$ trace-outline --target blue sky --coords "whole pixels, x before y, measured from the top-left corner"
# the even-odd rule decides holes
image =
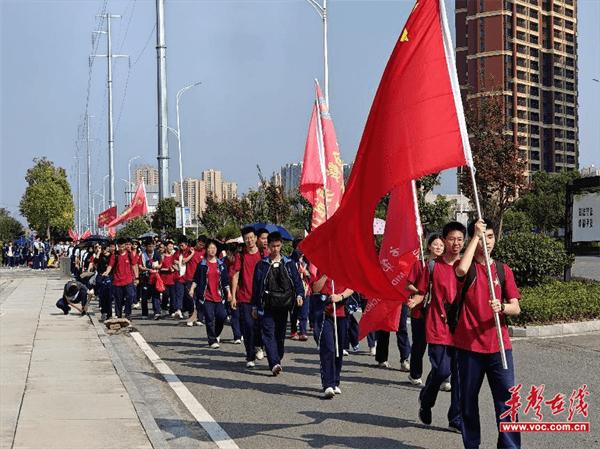
[[[321,21],[316,13],[304,0],[166,0],[166,31],[170,126],[175,126],[175,92],[186,84],[201,80],[203,84],[186,93],[181,102],[184,176],[198,177],[205,168],[221,169],[228,180],[237,181],[242,192],[257,184],[257,163],[267,175],[285,163],[299,161],[302,157],[313,94],[313,78],[322,78]],[[34,157],[45,156],[66,169],[73,181],[78,130],[85,110],[88,81],[88,57],[92,52],[92,31],[98,28],[96,16],[106,2],[108,11],[124,16],[113,22],[114,53],[129,54],[131,59],[114,60],[114,96],[116,187],[118,205],[122,208],[128,159],[139,155],[141,162],[155,164],[157,148],[155,18],[155,0],[0,0],[1,78],[0,156],[1,160],[0,205],[17,214],[19,200],[25,189],[24,175]],[[413,5],[413,0],[330,0],[330,103],[344,160],[353,160],[371,103],[386,62]],[[579,60],[580,166],[600,165],[600,84],[591,80],[600,78],[600,0],[579,0]],[[107,172],[106,59],[97,59],[93,65],[88,110],[91,115],[92,153],[92,190],[102,191],[102,179]],[[440,192],[451,193],[456,189],[453,173],[447,172]],[[171,160],[171,181],[178,177],[177,158]],[[453,0],[447,0],[448,17],[453,24]],[[171,156],[176,156],[176,140],[170,139]],[[98,53],[105,53],[105,40],[100,40]]]

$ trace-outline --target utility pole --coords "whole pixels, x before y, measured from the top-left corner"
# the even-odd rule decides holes
[[[157,34],[157,42],[156,46],[157,54],[157,73],[158,103],[158,154],[157,158],[158,162],[159,178],[159,200],[169,197],[169,168],[168,131],[167,87],[166,72],[166,50],[165,35],[164,12],[164,0],[156,0]]]
[[[76,159],[77,183],[77,231],[79,236],[81,233],[81,211],[80,204],[81,206],[80,185],[80,162],[79,147],[78,142],[76,142],[77,150],[77,156],[73,157]]]
[[[85,123],[86,129],[86,143],[87,175],[87,188],[88,220],[88,224],[91,230],[94,226],[92,219],[92,211],[89,205],[92,203],[91,182],[91,165],[90,142],[90,130],[89,119],[93,117],[86,113]]]
[[[112,99],[112,59],[117,58],[124,57],[128,58],[128,55],[114,55],[112,52],[111,27],[111,19],[122,17],[119,15],[112,15],[108,13],[96,16],[106,19],[107,26],[105,31],[98,31],[95,33],[106,34],[107,38],[107,55],[91,55],[89,59],[96,57],[107,57],[107,75],[108,101],[108,135],[109,169],[109,206],[111,207],[115,205],[115,197],[114,152],[114,141]]]

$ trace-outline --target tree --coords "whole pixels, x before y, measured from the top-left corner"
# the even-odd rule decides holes
[[[517,201],[514,206],[515,210],[526,214],[531,224],[541,232],[545,233],[565,227],[566,187],[569,182],[580,177],[579,172],[575,171],[563,171],[559,173],[554,173],[538,172],[533,175],[530,190]]]
[[[138,217],[127,222],[126,225],[119,230],[116,235],[118,237],[123,237],[136,238],[142,234],[151,231],[152,228],[145,217]]]
[[[44,158],[33,158],[34,166],[28,170],[25,178],[28,184],[20,203],[20,213],[28,219],[29,226],[40,234],[45,234],[50,239],[51,232],[64,234],[73,224],[74,214],[74,207],[71,190],[67,179],[66,172],[63,168],[54,166],[54,163]]]
[[[160,234],[164,232],[169,235],[173,236],[181,233],[176,227],[176,208],[179,207],[179,203],[173,198],[164,198],[158,202],[156,210],[152,216],[152,227],[154,231]]]
[[[0,241],[10,241],[14,240],[23,233],[23,228],[20,222],[10,215],[9,211],[4,208],[0,208]]]
[[[435,232],[441,232],[444,225],[453,219],[453,209],[456,204],[455,200],[448,201],[444,195],[438,195],[433,203],[425,203],[420,210],[421,215],[424,227],[425,227],[425,235]]]
[[[468,104],[466,115],[474,164],[476,168],[475,176],[479,193],[479,198],[483,215],[496,221],[501,236],[503,215],[516,200],[518,195],[527,188],[526,161],[520,156],[518,147],[511,135],[506,132],[507,124],[504,118],[502,97],[498,95],[474,98]],[[470,174],[466,169],[461,172],[459,180],[462,191],[475,204]]]

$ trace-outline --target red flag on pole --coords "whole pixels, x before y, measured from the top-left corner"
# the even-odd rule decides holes
[[[301,248],[308,258],[330,277],[370,298],[398,299],[398,292],[388,279],[380,264],[374,245],[366,245],[365,240],[371,238],[375,208],[382,197],[401,184],[447,168],[466,165],[470,158],[468,140],[453,55],[453,49],[445,16],[439,0],[420,0],[414,8],[386,67],[371,109],[348,184],[339,209],[328,221],[310,234],[301,244]],[[348,254],[348,247],[353,250],[350,258]]]
[[[408,275],[413,264],[418,260],[420,244],[419,240],[420,234],[418,228],[420,221],[416,215],[416,211],[411,182],[402,184],[391,193],[387,213],[385,231],[379,255],[380,264],[388,280],[397,291],[396,301],[375,299],[369,299],[367,306],[359,324],[359,339],[364,338],[368,332],[378,330],[397,331],[398,327],[402,304],[407,300],[409,293],[406,289]]]
[[[98,215],[98,219],[97,221],[98,227],[102,227],[107,225],[117,217],[117,208],[118,207],[114,206],[112,207],[107,209],[102,212]]]
[[[77,232],[76,232],[71,228],[69,228],[68,233],[69,237],[73,240],[71,241],[77,241],[79,239],[78,236]]]
[[[91,236],[92,234],[90,230],[91,229],[87,229],[79,238],[80,240],[84,240]]]
[[[123,213],[106,225],[110,228],[116,226],[119,224],[137,217],[145,215],[148,213],[148,208],[145,187],[143,179],[139,184],[130,205]]]
[[[316,99],[312,112],[306,144],[299,189],[301,193],[313,207],[312,230],[325,222],[327,218],[332,216],[339,206],[344,190],[343,167],[333,122],[318,82],[315,79],[316,91]]]

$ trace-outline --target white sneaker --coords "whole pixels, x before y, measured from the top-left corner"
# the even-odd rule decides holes
[[[241,344],[241,340],[239,339],[235,339],[237,340],[233,340],[235,341],[232,343],[237,345]]]
[[[411,384],[417,386],[422,386],[423,384],[423,382],[421,378],[415,378],[417,379],[412,378],[409,374],[408,378]]]
[[[273,376],[277,376],[281,373],[282,369],[281,365],[277,364],[272,368],[272,372]]]
[[[136,302],[135,304],[134,302],[133,309],[141,309],[141,304],[140,302]]]
[[[181,311],[179,310],[178,310],[171,316],[178,319],[183,319],[183,315]]]
[[[194,322],[192,321],[187,321],[186,324],[187,326],[192,327],[194,326]]]
[[[255,366],[255,362],[253,361],[248,361],[246,364],[246,368],[254,368]]]
[[[262,348],[258,348],[257,350],[256,348],[256,359],[258,360],[262,360],[264,357],[264,352]]]
[[[344,349],[343,352],[343,356],[349,356],[349,355],[348,351]]]
[[[387,361],[383,361],[385,362],[380,362],[378,365],[379,368],[390,368],[391,366],[389,362]]]
[[[220,347],[219,343],[215,342],[216,343],[212,343],[210,346],[210,348],[214,349],[218,349]]]
[[[217,343],[220,343],[220,336],[216,337],[217,341]]]
[[[442,383],[440,387],[440,391],[449,392],[451,391],[451,383],[447,381],[446,381]]]
[[[400,367],[400,371],[405,372],[409,372],[410,370],[410,364],[409,360],[404,360],[403,362],[402,360]]]
[[[327,388],[326,388],[323,394],[323,397],[326,399],[331,399],[335,396],[335,392],[334,388],[329,387]]]
[[[196,321],[195,320],[194,325],[199,326],[204,326],[204,323],[200,321]]]
[[[370,354],[371,356],[375,356],[376,354],[376,347],[374,346],[375,347],[371,347],[370,350]]]
[[[337,394],[341,394],[342,392],[339,386],[336,386],[334,389],[334,393]]]

